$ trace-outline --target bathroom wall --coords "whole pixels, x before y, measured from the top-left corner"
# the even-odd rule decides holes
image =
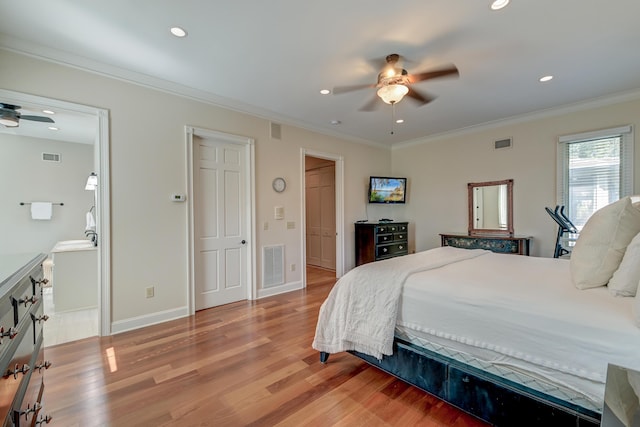
[[[6,254],[28,252],[49,252],[57,241],[83,239],[86,222],[86,213],[93,204],[93,192],[84,190],[87,177],[93,170],[93,145],[72,143],[4,134],[0,134],[0,223],[0,254]],[[53,205],[52,220],[32,220],[29,205],[20,206],[19,202],[50,201],[56,203],[63,202],[64,206]],[[60,154],[60,162],[42,161],[42,152]]]

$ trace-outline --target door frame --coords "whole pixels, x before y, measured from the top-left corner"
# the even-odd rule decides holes
[[[301,207],[301,228],[301,257],[305,267],[302,272],[302,287],[307,288],[306,259],[306,178],[305,170],[306,156],[316,157],[328,160],[334,161],[335,165],[335,213],[336,217],[335,221],[336,227],[336,278],[340,278],[344,273],[344,170],[344,156],[302,148],[300,154],[300,169],[301,183],[300,187]]]
[[[245,146],[245,159],[247,167],[245,173],[245,195],[247,234],[247,264],[246,268],[247,280],[247,300],[254,300],[257,294],[256,285],[256,270],[255,266],[256,256],[256,245],[254,240],[256,235],[255,219],[255,142],[253,138],[190,126],[185,126],[187,189],[187,250],[188,282],[187,291],[188,313],[191,315],[195,314],[195,238],[194,183],[194,151],[193,146],[195,137],[221,140],[227,143]]]
[[[0,96],[3,101],[13,103],[17,105],[26,104],[33,104],[47,106],[53,109],[61,109],[95,116],[94,170],[98,177],[98,182],[96,204],[96,231],[98,235],[98,244],[97,248],[98,256],[98,336],[111,336],[111,256],[110,183],[110,157],[109,114],[108,110],[70,102],[8,90],[0,89]]]

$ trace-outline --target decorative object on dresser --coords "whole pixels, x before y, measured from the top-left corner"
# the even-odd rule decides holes
[[[381,221],[377,222],[355,223],[355,238],[356,266],[367,263],[384,259],[391,258],[408,254],[408,222],[397,222]]]
[[[512,236],[488,235],[484,236],[480,235],[471,235],[460,233],[441,233],[441,246],[449,246],[467,249],[485,249],[493,251],[491,252],[525,255],[530,255],[531,236]]]
[[[468,231],[469,235],[514,235],[513,216],[513,179],[485,182],[475,183],[468,183],[468,213],[469,211]]]
[[[42,265],[46,258],[45,254],[35,255],[3,255],[0,259],[0,369],[3,374],[0,390],[0,418],[2,425],[11,427],[42,425],[51,421],[51,417],[43,412],[44,371],[52,365],[44,359],[43,332],[43,323],[48,317],[43,313],[42,286],[48,282],[44,278]]]

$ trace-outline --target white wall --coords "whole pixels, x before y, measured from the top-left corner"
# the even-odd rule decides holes
[[[286,244],[286,265],[293,263],[302,266],[300,241],[301,207],[301,148],[343,156],[345,168],[345,256],[347,269],[354,265],[353,222],[363,216],[367,176],[376,173],[388,173],[391,166],[390,150],[354,143],[290,126],[282,125],[282,140],[271,140],[269,134],[270,124],[267,120],[79,70],[0,50],[0,88],[108,109],[110,114],[112,269],[112,321],[121,323],[133,319],[144,319],[153,314],[179,310],[187,305],[187,204],[170,202],[169,197],[171,193],[186,193],[186,166],[185,125],[250,137],[256,140],[256,220],[259,225],[268,220],[272,225],[266,232],[258,225],[256,242],[259,255],[263,245]],[[287,191],[277,195],[270,186],[275,176],[283,176],[288,180]],[[285,207],[285,221],[272,221],[274,205]],[[287,271],[285,280],[289,283],[300,282],[302,267],[293,272]],[[155,285],[155,298],[145,299],[145,286]],[[286,221],[294,221],[298,226],[293,230],[286,230]],[[258,256],[258,287],[262,284],[260,260]]]
[[[571,112],[558,110],[554,115],[488,127],[451,136],[432,139],[426,142],[397,148],[392,151],[392,169],[396,175],[407,175],[410,179],[411,187],[410,202],[407,206],[407,218],[414,226],[414,245],[418,251],[440,246],[439,232],[466,232],[468,220],[467,199],[467,183],[508,179],[514,179],[514,221],[515,233],[519,235],[529,235],[533,237],[532,255],[552,257],[557,227],[544,210],[545,206],[554,207],[556,203],[556,148],[558,136],[563,135],[630,124],[635,127],[635,193],[640,192],[640,133],[640,100],[634,99],[606,105],[602,102],[573,107]],[[493,141],[513,137],[513,148],[498,150],[493,149]]]
[[[49,252],[58,240],[85,239],[86,214],[94,203],[93,192],[83,190],[88,176],[93,170],[93,145],[71,143],[5,134],[0,134],[0,224],[0,254],[39,252]],[[64,206],[53,205],[52,220],[32,220],[30,213],[30,205],[21,206],[19,202],[48,201],[56,203],[63,202]],[[60,154],[61,159],[60,163],[43,161],[42,152]]]

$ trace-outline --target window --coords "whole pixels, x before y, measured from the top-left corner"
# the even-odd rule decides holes
[[[560,136],[558,147],[558,204],[565,206],[565,212],[579,231],[595,211],[625,196],[631,195],[633,190],[633,134],[631,125],[622,127],[572,135]]]

